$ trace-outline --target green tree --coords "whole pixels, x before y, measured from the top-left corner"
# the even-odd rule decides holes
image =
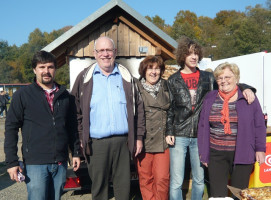
[[[191,38],[191,39],[195,39],[198,37],[196,37],[199,33],[200,28],[198,26],[197,15],[194,13],[187,10],[185,11],[182,10],[178,12],[175,18],[175,20],[172,26],[172,31],[170,35],[175,39],[177,40],[178,39],[182,36],[184,35]]]
[[[8,56],[8,50],[9,52],[8,48],[9,50],[8,42],[6,41],[1,40],[0,43],[0,58],[1,60]]]
[[[69,85],[70,80],[69,79],[70,75],[69,72],[69,68],[68,64],[63,65],[62,67],[57,69],[56,74],[56,82],[62,85],[65,85],[68,89],[69,87],[70,83]]]
[[[271,10],[269,9],[264,8],[259,5],[256,5],[255,8],[247,7],[246,15],[247,15],[248,24],[254,28],[255,38],[253,39],[258,46],[256,50],[261,51],[266,50],[270,51],[271,49],[271,37],[270,39],[271,33]]]
[[[146,20],[147,19],[163,31],[168,34],[171,32],[171,26],[166,24],[164,19],[163,19],[157,15],[153,16],[155,17],[145,16]]]
[[[0,83],[11,83],[12,81],[12,73],[13,69],[3,58],[0,62]]]

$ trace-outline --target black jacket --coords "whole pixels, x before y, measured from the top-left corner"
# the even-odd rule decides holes
[[[217,88],[216,82],[212,73],[200,70],[200,75],[196,95],[196,102],[194,110],[192,110],[191,100],[191,96],[189,90],[180,74],[180,70],[179,70],[171,76],[168,80],[168,85],[170,93],[171,106],[168,112],[167,122],[167,126],[166,135],[180,136],[189,137],[197,137],[197,128],[199,116],[204,98],[207,93],[212,90]]]
[[[192,110],[191,100],[191,96],[189,90],[180,74],[180,70],[179,70],[171,76],[168,80],[168,84],[170,95],[171,105],[169,111],[168,111],[166,135],[180,136],[193,138],[197,136],[197,132],[199,117],[201,110],[203,101],[206,94],[210,91],[219,88],[212,73],[205,71],[199,70],[200,74],[196,95],[196,102],[194,110]],[[251,89],[256,94],[256,89],[249,86],[245,84],[239,84],[239,86],[242,91],[245,89]]]
[[[21,128],[22,136],[22,150],[24,162],[27,164],[47,164],[67,161],[68,157],[68,143],[73,153],[73,156],[79,156],[79,143],[77,130],[76,109],[74,101],[64,86],[59,86],[59,90],[55,93],[54,100],[54,112],[52,113],[44,93],[43,89],[34,82],[34,83],[15,92],[12,99],[5,123],[5,136],[4,149],[6,156],[6,162],[9,168],[18,165],[17,147],[18,139],[18,134],[19,128]]]
[[[5,107],[8,103],[9,99],[8,100],[8,95],[0,95],[0,105],[1,107]]]

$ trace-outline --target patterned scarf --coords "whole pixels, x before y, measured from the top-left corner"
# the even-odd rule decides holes
[[[157,96],[161,83],[161,78],[155,85],[151,85],[147,84],[145,79],[143,77],[141,80],[141,84],[142,84],[144,89],[155,99],[157,98]]]
[[[234,96],[236,93],[238,89],[237,85],[234,90],[227,94],[226,94],[219,90],[219,94],[224,100],[223,106],[221,112],[222,116],[221,118],[221,122],[224,126],[224,130],[225,134],[230,134],[232,133],[230,127],[229,113],[229,109],[228,105],[230,98]]]

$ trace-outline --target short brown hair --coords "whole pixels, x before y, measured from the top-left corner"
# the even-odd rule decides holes
[[[41,51],[36,52],[33,57],[32,62],[32,68],[35,69],[37,65],[38,64],[43,63],[41,64],[48,63],[52,63],[50,62],[54,63],[55,68],[57,68],[57,63],[56,58],[52,53],[45,51],[41,50]]]
[[[203,54],[201,46],[196,42],[187,37],[183,36],[178,42],[178,47],[176,53],[176,60],[179,66],[183,69],[185,65],[185,61],[186,57],[190,55],[191,51],[191,47],[195,54],[197,54],[199,57],[199,61],[203,58]]]
[[[139,69],[140,78],[139,79],[145,78],[146,74],[146,72],[147,68],[153,66],[154,63],[158,63],[157,64],[161,71],[160,73],[160,77],[162,76],[165,70],[165,66],[163,60],[160,56],[155,56],[152,55],[148,56],[143,60],[140,62]]]

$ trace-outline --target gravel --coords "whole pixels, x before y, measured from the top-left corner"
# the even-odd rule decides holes
[[[10,180],[4,160],[5,160],[4,149],[4,123],[5,119],[1,118],[0,121],[0,199],[3,200],[27,200],[27,192],[25,183],[18,183]],[[90,191],[69,191],[67,192],[66,192],[62,195],[61,200],[92,200]],[[138,184],[133,184],[132,189],[132,195],[131,199],[136,200],[141,200],[140,192],[138,186]],[[111,186],[109,192],[110,200],[114,200],[113,191]],[[18,145],[19,153],[17,154],[21,155],[20,149],[21,143],[21,137],[19,137],[19,141]],[[22,158],[19,155],[20,159]]]

